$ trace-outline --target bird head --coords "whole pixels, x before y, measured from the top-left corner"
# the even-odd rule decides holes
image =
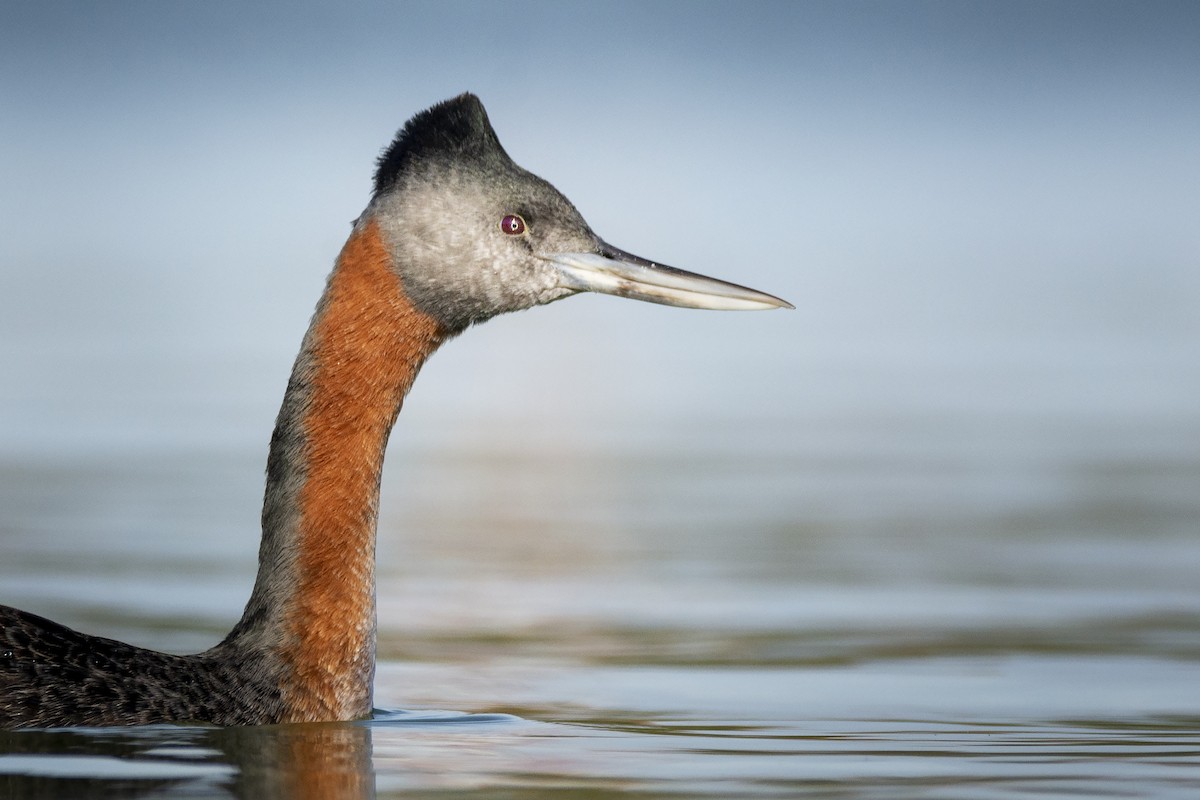
[[[596,235],[573,204],[548,182],[515,164],[503,149],[478,97],[465,93],[420,112],[408,121],[379,159],[372,202],[364,216],[377,222],[386,238],[407,295],[416,306],[456,331],[499,314],[547,303],[587,290],[676,306],[717,309],[758,309],[791,307],[786,301],[754,290],[659,264],[613,247]]]

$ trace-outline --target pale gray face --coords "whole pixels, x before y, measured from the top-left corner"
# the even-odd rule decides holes
[[[550,302],[580,291],[565,284],[562,271],[550,260],[563,253],[598,253],[602,244],[572,204],[549,183],[509,162],[477,164],[449,163],[435,159],[415,166],[386,192],[377,196],[368,212],[378,222],[392,250],[406,293],[420,309],[435,316],[453,331],[500,314]]]

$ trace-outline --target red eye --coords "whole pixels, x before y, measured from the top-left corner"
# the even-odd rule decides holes
[[[520,235],[526,231],[526,224],[522,217],[518,215],[509,214],[503,217],[500,223],[500,227],[503,232],[510,235]]]

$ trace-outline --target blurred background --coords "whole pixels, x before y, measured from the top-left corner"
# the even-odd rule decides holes
[[[412,113],[467,89],[479,93],[509,154],[570,196],[598,233],[626,250],[786,297],[796,311],[714,315],[589,296],[491,322],[451,343],[427,365],[393,435],[381,524],[383,654],[389,658],[456,657],[454,630],[530,632],[511,647],[538,652],[546,620],[575,619],[553,651],[653,658],[795,658],[818,650],[808,627],[978,627],[990,618],[1036,627],[1052,606],[1060,638],[1103,637],[1115,649],[1142,647],[1138,634],[1080,625],[1110,601],[1133,620],[1159,619],[1157,642],[1195,644],[1200,504],[1200,10],[1192,3],[391,3],[4,2],[0,10],[0,578],[5,601],[170,650],[210,645],[238,613],[251,581],[266,444],[295,353],[330,266],[368,196],[375,157]],[[732,635],[747,626],[779,634],[755,645]],[[643,642],[627,630],[632,620],[658,633]]]

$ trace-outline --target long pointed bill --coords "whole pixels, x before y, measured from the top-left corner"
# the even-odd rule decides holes
[[[701,309],[728,310],[757,310],[795,307],[782,299],[749,288],[652,262],[601,242],[600,253],[566,253],[553,255],[548,258],[562,273],[562,286],[579,291],[591,291],[673,306]]]

